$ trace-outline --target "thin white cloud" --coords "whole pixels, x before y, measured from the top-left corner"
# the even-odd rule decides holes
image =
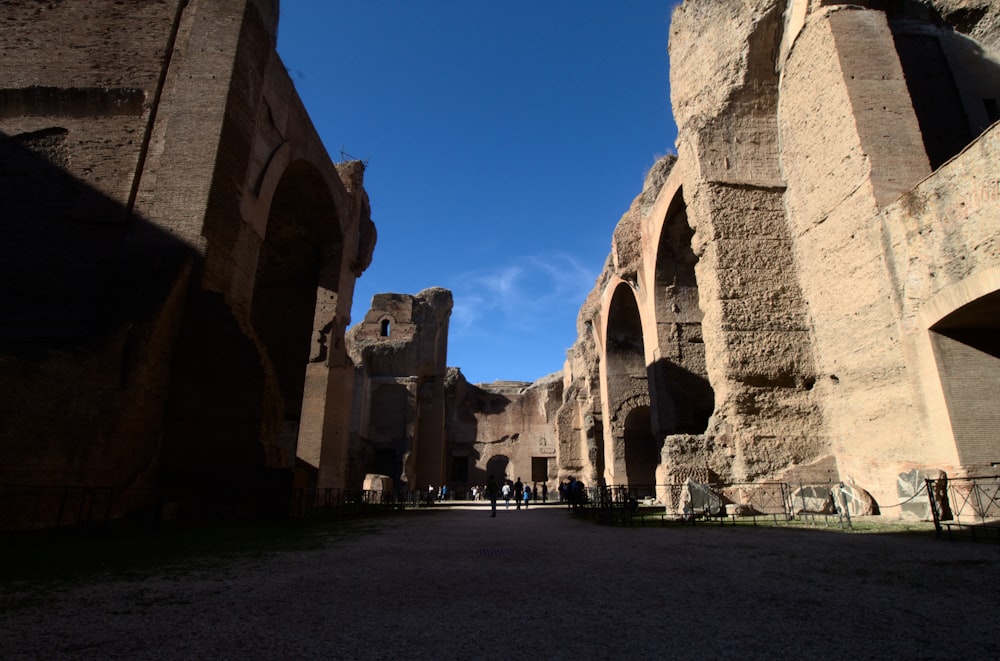
[[[577,310],[593,286],[597,274],[585,267],[573,256],[564,252],[554,252],[549,254],[519,256],[504,264],[459,275],[452,286],[454,305],[451,322],[452,335],[529,332],[540,327],[550,326],[554,322],[572,327]]]

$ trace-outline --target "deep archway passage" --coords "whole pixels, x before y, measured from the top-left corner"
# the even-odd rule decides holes
[[[302,408],[306,367],[311,358],[324,358],[323,346],[313,347],[313,337],[320,346],[325,344],[324,315],[319,313],[320,308],[335,307],[342,249],[342,238],[336,209],[326,181],[312,164],[299,160],[291,164],[282,176],[273,198],[264,239],[259,248],[254,292],[251,308],[251,322],[264,347],[282,397],[284,408],[283,443],[293,455]]]
[[[660,462],[660,451],[663,443],[657,442],[652,432],[649,406],[639,406],[629,411],[624,424],[624,445],[626,472],[628,476],[628,483],[632,495],[638,497],[655,496],[655,477],[656,469]]]
[[[364,463],[364,472],[386,475],[393,479],[395,487],[409,486],[408,476],[404,476],[403,460],[409,448],[407,423],[409,407],[409,391],[405,385],[396,383],[387,383],[376,386],[371,393],[371,410],[378,412],[368,427],[371,437],[365,440],[366,444],[363,449]]]
[[[500,484],[505,479],[510,478],[507,474],[510,462],[509,456],[501,455],[496,455],[488,459],[486,471],[488,476],[493,476]]]
[[[650,392],[654,430],[663,435],[704,433],[714,408],[714,392],[708,380],[702,330],[703,314],[699,306],[699,293],[695,270],[698,259],[690,246],[694,232],[689,225],[682,191],[678,190],[669,207],[661,230],[656,257],[654,301],[657,324],[658,358],[649,368]]]
[[[646,430],[647,436],[651,428],[647,373],[641,317],[634,293],[628,283],[620,283],[615,290],[610,304],[607,322],[605,354],[608,404],[610,413],[611,445],[605,449],[605,462],[614,483],[621,484],[636,482],[627,459],[632,452],[628,446],[630,438],[626,431],[629,424],[633,430]],[[630,440],[636,440],[637,436],[633,435]],[[641,416],[647,419],[640,422]]]
[[[943,318],[930,329],[932,345],[960,462],[964,465],[1000,463],[1000,438],[996,435],[1000,426],[1000,397],[996,385],[1000,380],[1000,291],[995,291],[970,302]]]

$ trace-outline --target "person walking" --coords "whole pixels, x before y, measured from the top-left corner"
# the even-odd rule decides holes
[[[547,492],[548,494],[547,482],[542,482],[541,487],[541,496],[542,502],[544,505],[547,501]]]
[[[524,488],[524,484],[518,476],[514,484],[514,494],[516,509],[520,511]]]
[[[491,517],[496,517],[496,512],[497,500],[499,493],[499,484],[491,473],[488,477],[488,481],[486,487],[486,492],[491,504]]]
[[[523,491],[523,501],[525,509],[527,511],[532,495],[532,489],[531,485],[524,484]]]

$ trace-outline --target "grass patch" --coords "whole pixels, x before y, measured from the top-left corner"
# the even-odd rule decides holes
[[[826,518],[821,515],[811,519],[797,518],[786,520],[779,516],[776,521],[772,516],[744,517],[728,517],[722,522],[718,519],[699,519],[695,522],[681,522],[670,518],[662,519],[660,513],[654,514],[642,514],[633,521],[635,525],[656,527],[660,526],[682,528],[695,526],[736,527],[778,528],[822,531],[847,534],[920,534],[935,535],[935,530],[933,522],[883,519],[879,517],[856,517],[851,520],[849,528],[845,521],[842,525],[838,517],[832,515]]]

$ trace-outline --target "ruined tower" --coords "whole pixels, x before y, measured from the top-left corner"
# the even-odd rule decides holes
[[[350,484],[360,488],[364,474],[381,474],[393,478],[395,489],[412,491],[442,484],[445,480],[445,385],[449,318],[453,305],[451,291],[432,287],[415,295],[397,294],[379,294],[373,297],[371,308],[360,323],[350,329],[347,336],[348,351],[356,366],[354,410],[349,466]]]

